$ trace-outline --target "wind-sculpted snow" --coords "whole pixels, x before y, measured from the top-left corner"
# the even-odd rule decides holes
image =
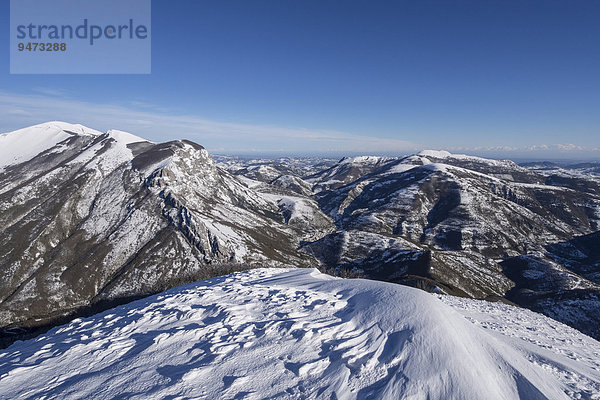
[[[484,329],[493,336],[519,350],[531,362],[547,371],[563,384],[565,393],[572,399],[600,399],[600,343],[574,329],[534,312],[505,304],[468,299],[451,296],[439,295],[439,299],[457,311],[475,325]]]
[[[62,399],[167,398],[190,399],[398,399],[539,399],[598,398],[600,387],[599,343],[565,326],[533,313],[504,305],[435,296],[412,288],[372,281],[333,278],[310,269],[259,269],[191,284],[57,328],[35,340],[17,343],[0,353],[0,397],[15,399],[58,398]]]

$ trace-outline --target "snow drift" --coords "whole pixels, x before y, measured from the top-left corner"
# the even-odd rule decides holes
[[[429,294],[409,287],[372,281],[333,278],[312,269],[258,269],[183,286],[52,330],[47,335],[25,342],[18,342],[0,353],[0,398],[25,399],[53,398],[68,399],[80,398],[261,399],[266,398],[385,399],[540,399],[597,398],[600,391],[600,343],[564,325],[532,312],[504,305]]]

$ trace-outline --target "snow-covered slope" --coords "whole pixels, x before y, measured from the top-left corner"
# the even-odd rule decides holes
[[[57,398],[64,399],[164,398],[225,399],[503,399],[541,399],[598,398],[600,391],[600,343],[552,320],[528,311],[504,305],[432,295],[412,288],[372,281],[333,278],[310,269],[259,269],[191,284],[57,328],[35,340],[16,343],[0,353],[0,398],[23,399]]]
[[[359,156],[357,157],[346,157],[342,159],[336,164],[328,168],[318,172],[306,178],[307,182],[313,183],[313,190],[316,192],[329,189],[336,189],[353,182],[371,173],[376,170],[397,160],[396,158],[368,156]]]

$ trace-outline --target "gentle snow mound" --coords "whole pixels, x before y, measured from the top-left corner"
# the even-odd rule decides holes
[[[0,353],[0,398],[131,399],[163,398],[234,399],[295,398],[344,399],[492,399],[593,398],[600,388],[598,375],[600,344],[580,334],[571,334],[565,342],[559,341],[561,335],[572,330],[536,314],[513,308],[511,318],[505,321],[501,306],[488,303],[484,327],[473,309],[474,302],[445,304],[433,295],[411,288],[373,281],[336,279],[313,270],[259,269],[191,284],[54,329],[39,339],[16,343]],[[536,327],[522,339],[513,333],[522,331],[521,324]],[[544,348],[549,336],[558,336],[553,349]]]
[[[418,153],[419,156],[437,158],[442,159],[454,156],[450,153],[450,152],[442,150],[424,150]]]
[[[147,140],[140,137],[127,132],[116,130],[109,130],[107,133],[110,137],[116,140],[117,142],[125,144],[129,144],[143,142],[148,142]]]

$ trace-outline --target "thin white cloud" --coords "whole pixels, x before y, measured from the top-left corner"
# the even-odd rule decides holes
[[[525,149],[528,151],[546,151],[550,149],[550,148],[551,147],[546,144],[537,144],[535,145],[527,146]]]
[[[568,152],[573,151],[582,151],[585,149],[581,146],[580,146],[573,144],[558,144],[556,145],[559,150]]]
[[[185,138],[198,142],[208,148],[223,149],[227,152],[275,152],[285,150],[290,153],[313,152],[374,153],[409,152],[417,150],[422,147],[404,140],[374,137],[324,129],[320,130],[263,125],[255,125],[216,121],[192,115],[172,115],[159,111],[150,104],[131,102],[127,105],[98,104],[42,94],[30,95],[14,94],[0,91],[0,116],[2,116],[2,132],[50,120],[61,120],[74,123],[79,123],[99,130],[118,129],[128,131],[155,141],[164,141]],[[19,109],[24,113],[14,113]]]
[[[43,95],[51,96],[56,97],[63,97],[68,95],[68,92],[64,90],[52,88],[44,87],[33,87],[32,90]]]
[[[212,151],[223,153],[261,153],[314,154],[322,153],[365,154],[405,154],[436,146],[417,144],[398,139],[353,134],[334,130],[293,128],[269,125],[256,125],[212,120],[195,115],[176,115],[163,108],[144,101],[132,100],[120,105],[95,103],[70,99],[68,93],[56,89],[34,88],[38,94],[24,95],[0,91],[0,133],[51,120],[61,120],[85,125],[99,130],[118,129],[130,132],[154,141],[165,141],[186,138],[201,144]],[[596,158],[600,153],[600,148],[583,147],[576,144],[537,144],[525,146],[508,145],[502,146],[486,146],[481,143],[473,146],[457,147],[446,147],[449,151],[457,153],[462,152],[494,157],[507,157],[526,156],[547,157],[563,155],[588,155]]]
[[[450,151],[479,152],[489,152],[524,153],[531,152],[529,153],[568,152],[596,152],[600,151],[600,148],[596,147],[592,148],[586,148],[582,146],[573,144],[534,144],[536,145],[522,146],[486,146],[464,147],[451,147]]]
[[[32,116],[32,114],[26,110],[13,108],[14,109],[9,109],[6,111],[8,115],[15,116],[28,116],[28,117]]]

